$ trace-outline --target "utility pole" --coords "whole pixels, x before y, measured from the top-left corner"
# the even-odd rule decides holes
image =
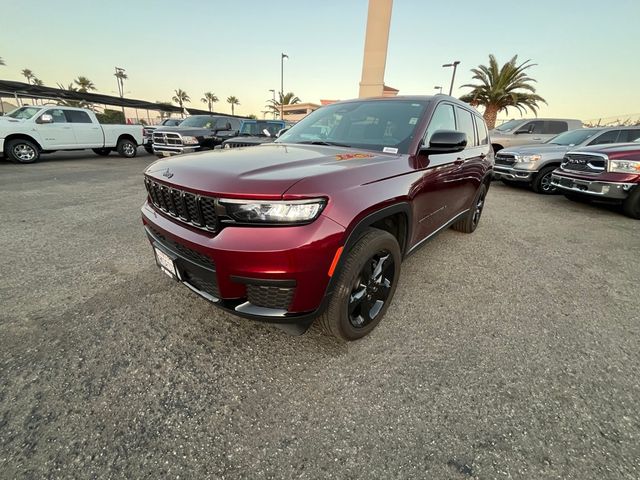
[[[454,61],[453,63],[447,64],[442,65],[442,67],[453,67],[452,77],[450,87],[449,94],[451,97],[453,88],[455,77],[457,66],[462,62],[458,61]]]
[[[115,74],[117,81],[119,94],[121,99],[123,99],[124,94],[124,90],[123,81],[122,75],[125,74],[125,69],[120,67],[115,66]],[[124,105],[121,105],[123,116],[126,124],[126,117]]]
[[[287,54],[283,53],[281,53],[281,87],[280,96],[281,94],[280,103],[280,119],[283,120],[284,118],[283,113],[284,101],[284,97],[283,76],[283,68],[284,60],[285,58],[289,58]]]

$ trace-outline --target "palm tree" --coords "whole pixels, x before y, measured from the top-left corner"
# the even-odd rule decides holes
[[[77,91],[82,93],[86,93],[92,90],[96,90],[96,88],[92,81],[86,77],[82,76],[78,76],[78,78],[74,80],[74,82],[78,87]]]
[[[534,66],[529,60],[517,65],[517,54],[500,68],[494,55],[489,54],[489,66],[481,65],[471,70],[474,80],[478,80],[480,84],[466,84],[461,87],[468,87],[473,89],[470,93],[463,95],[460,99],[474,106],[485,106],[484,117],[489,129],[495,128],[497,114],[501,111],[506,111],[510,107],[516,108],[521,113],[529,109],[536,115],[539,102],[547,103],[543,98],[535,93],[536,89],[531,83],[536,81],[524,72]]]
[[[283,105],[290,105],[299,103],[302,101],[292,92],[288,92],[283,96],[280,92],[278,95],[280,100],[272,100],[274,99],[269,100],[269,105],[266,106],[274,113],[278,113],[279,114]]]
[[[121,69],[116,69],[116,73],[114,75],[117,79],[120,96],[123,97],[124,95],[124,83],[123,85],[124,80],[128,79],[128,75]]]
[[[0,66],[2,66],[6,65],[5,62],[1,56],[0,58]]]
[[[44,85],[43,81],[35,77],[33,77],[32,84],[38,86],[42,86]]]
[[[28,83],[31,84],[31,79],[35,77],[34,73],[29,69],[23,69],[21,72],[22,75],[26,78]]]
[[[174,90],[175,94],[172,98],[172,101],[179,104],[181,111],[184,107],[184,103],[187,103],[191,101],[190,98],[186,92],[181,89],[176,89],[178,90]],[[183,115],[182,111],[181,114]]]
[[[205,92],[203,98],[201,98],[201,101],[208,104],[208,108],[209,112],[212,112],[212,108],[213,104],[219,101],[218,97],[213,93],[211,92]]]
[[[234,115],[234,109],[235,105],[240,105],[239,99],[234,96],[229,96],[226,100],[231,106],[232,111],[232,115]]]

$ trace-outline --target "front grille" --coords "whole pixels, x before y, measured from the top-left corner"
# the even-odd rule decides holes
[[[575,154],[566,154],[561,165],[562,170],[593,173],[600,173],[606,170],[606,159],[600,156],[587,154]]]
[[[153,132],[153,144],[157,146],[183,146],[181,135],[177,133],[167,132]]]
[[[252,143],[238,142],[227,142],[224,144],[224,148],[231,148],[248,147],[256,145],[257,144]]]
[[[510,154],[505,154],[497,153],[495,159],[495,164],[498,165],[506,165],[510,166],[515,164],[515,160],[514,155]]]
[[[215,269],[214,263],[209,257],[182,244],[166,237],[156,229],[149,226],[148,227],[152,233],[162,245],[171,250],[194,262],[211,269]]]
[[[167,186],[146,178],[145,179],[145,186],[149,195],[150,200],[155,207],[187,224],[211,231],[216,231],[217,227],[217,217],[215,209],[215,199],[211,197],[202,196]]]
[[[256,306],[268,308],[288,310],[292,300],[295,288],[291,287],[283,287],[248,284],[247,287],[247,298],[250,303]]]

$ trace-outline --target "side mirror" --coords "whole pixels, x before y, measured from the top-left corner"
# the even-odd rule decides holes
[[[53,119],[52,115],[48,114],[44,114],[40,116],[36,123],[43,124],[48,124],[53,123]]]
[[[262,132],[265,136],[270,137],[271,137],[271,134],[268,129],[264,128]]]
[[[420,153],[428,155],[432,154],[455,153],[464,150],[467,144],[467,136],[464,132],[449,130],[438,130],[432,135],[428,146],[424,146],[420,149]]]
[[[276,135],[276,138],[278,138],[283,135],[283,134],[289,130],[289,127],[285,128],[284,128],[278,131]]]

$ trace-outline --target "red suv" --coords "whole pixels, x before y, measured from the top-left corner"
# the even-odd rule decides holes
[[[472,108],[451,97],[439,95],[434,97],[397,97],[347,101],[329,105],[315,111],[279,137],[274,143],[254,147],[193,154],[154,162],[144,174],[148,197],[142,209],[143,222],[161,270],[218,306],[240,316],[279,324],[292,333],[304,333],[316,317],[325,330],[342,339],[353,340],[368,334],[382,319],[397,288],[402,260],[438,232],[452,225],[458,231],[472,233],[478,225],[492,174],[493,156],[484,119]]]

